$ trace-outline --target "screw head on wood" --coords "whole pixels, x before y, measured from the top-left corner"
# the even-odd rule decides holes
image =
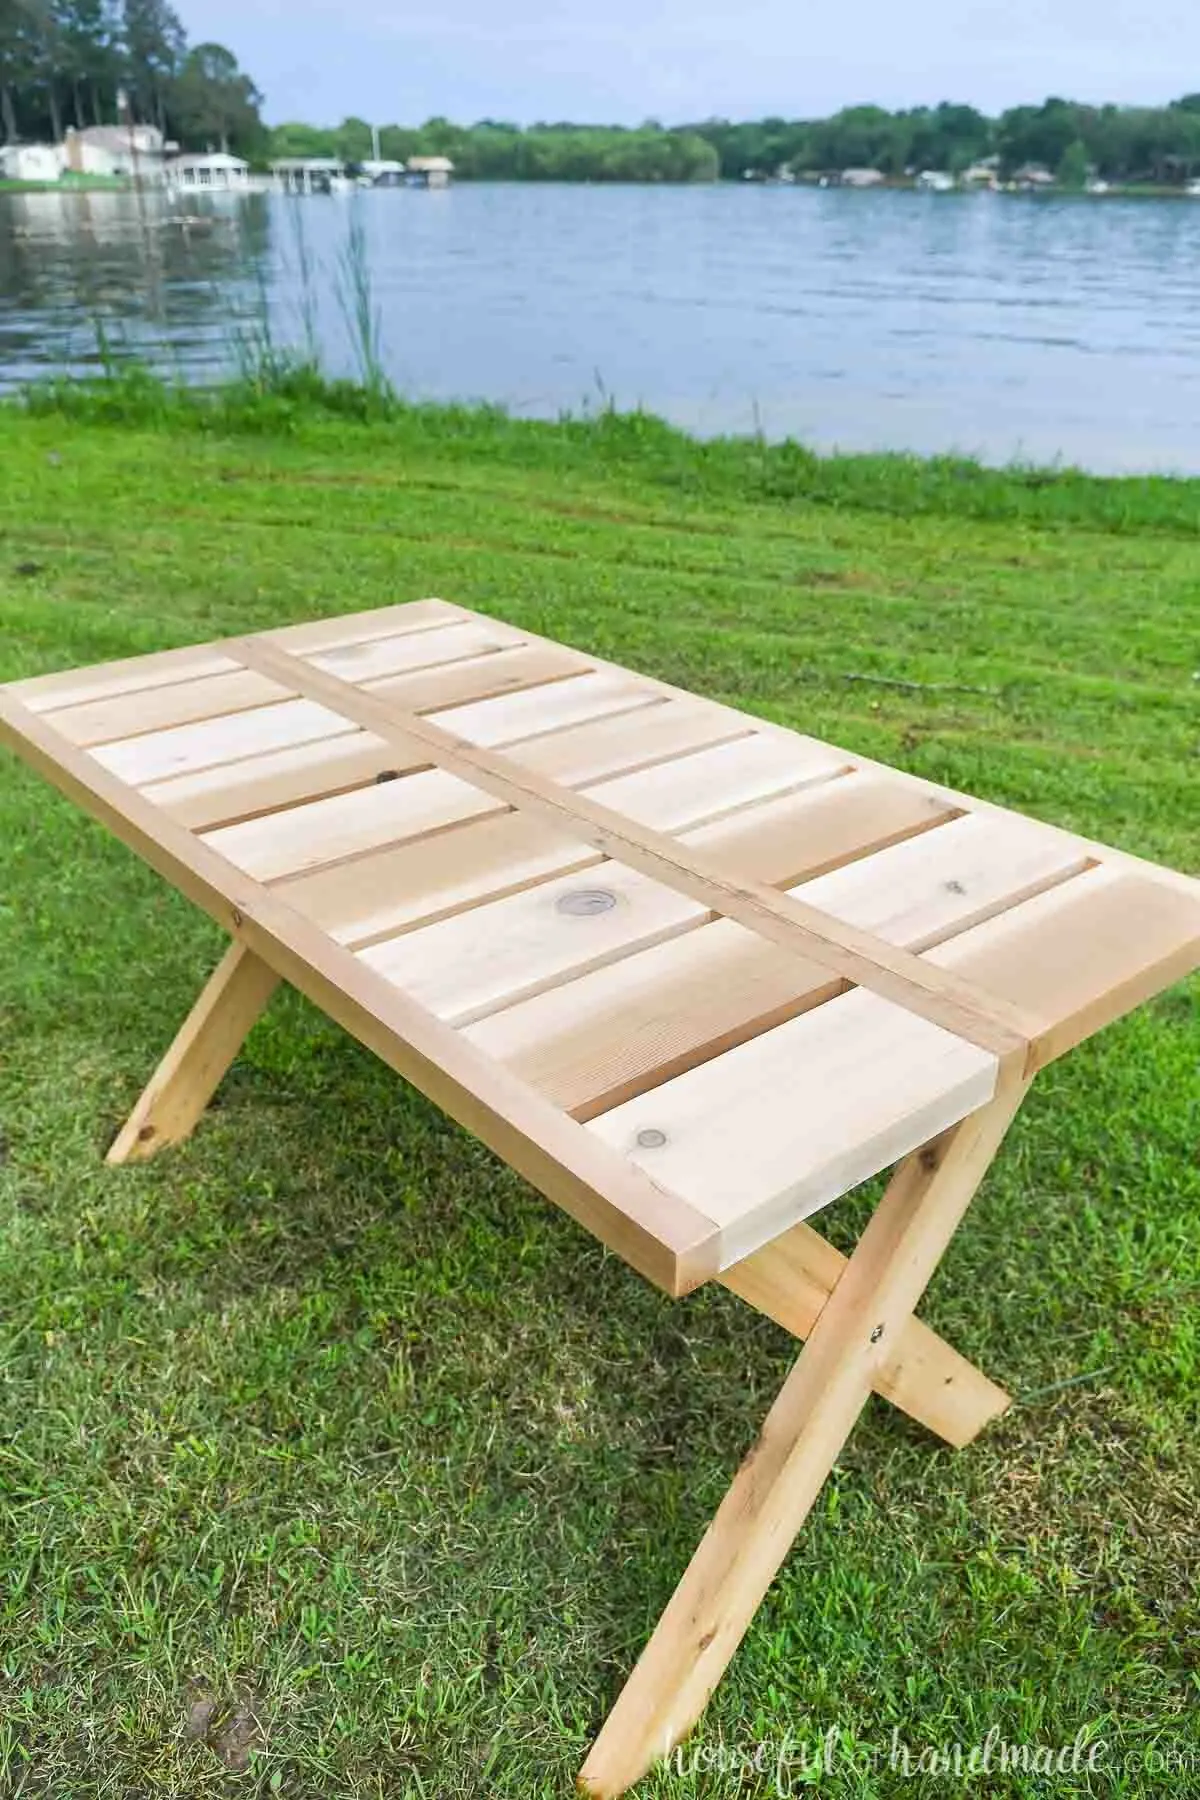
[[[598,888],[583,888],[570,891],[560,896],[555,903],[557,911],[568,916],[589,917],[603,913],[616,907],[616,895],[610,891]]]
[[[648,1149],[660,1148],[665,1145],[667,1140],[666,1135],[661,1129],[649,1127],[639,1130],[636,1135],[636,1143],[639,1148]]]

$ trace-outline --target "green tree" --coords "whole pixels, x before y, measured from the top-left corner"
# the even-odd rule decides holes
[[[260,115],[262,97],[252,80],[242,72],[233,53],[223,46],[211,43],[198,46],[188,51],[174,86],[173,114],[181,140],[192,147],[232,149],[249,156],[259,154],[266,138]]]
[[[124,74],[119,22],[108,0],[55,0],[54,11],[55,30],[54,49],[55,73],[66,92],[75,125],[80,128],[115,115],[116,90]]]
[[[1077,191],[1083,189],[1088,179],[1090,170],[1087,147],[1080,138],[1076,138],[1067,146],[1059,160],[1056,172],[1058,182],[1064,188]]]
[[[343,121],[334,135],[335,149],[334,154],[346,161],[364,161],[372,156],[372,132],[369,123],[359,118],[349,117]]]
[[[186,35],[180,18],[166,0],[124,0],[122,14],[122,42],[126,80],[135,116],[152,121],[166,134],[175,85],[184,64],[186,52]]]

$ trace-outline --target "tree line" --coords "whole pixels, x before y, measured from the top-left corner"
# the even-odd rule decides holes
[[[705,120],[666,128],[653,120],[634,128],[561,122],[522,126],[489,118],[466,127],[437,116],[416,127],[385,125],[378,136],[381,156],[401,162],[417,154],[450,156],[461,179],[687,182],[827,174],[852,167],[871,167],[894,179],[927,168],[958,174],[974,163],[993,158],[1002,180],[1031,165],[1047,169],[1066,186],[1080,186],[1092,175],[1118,184],[1180,184],[1200,174],[1200,94],[1190,94],[1161,107],[1090,106],[1055,97],[989,117],[971,106],[948,103],[893,112],[871,105],[852,106],[824,119]],[[181,21],[167,0],[0,0],[0,130],[6,139],[61,139],[65,126],[115,122],[118,93],[124,90],[131,118],[153,123],[188,149],[227,147],[258,163],[281,156],[320,155],[364,162],[374,153],[371,126],[357,117],[329,129],[294,122],[267,129],[261,119],[262,95],[229,50],[212,42],[190,47]]]
[[[893,178],[922,169],[940,169],[956,175],[977,162],[995,157],[1001,178],[1009,178],[1028,166],[1041,167],[1073,186],[1092,174],[1114,183],[1180,184],[1200,172],[1200,94],[1191,94],[1162,107],[1091,106],[1052,96],[1039,105],[1017,106],[992,119],[968,105],[950,104],[891,112],[872,106],[855,106],[819,121],[766,120],[743,124],[712,121],[692,127],[717,149],[721,177],[736,178],[788,171],[799,175],[870,166]]]
[[[167,0],[0,0],[0,136],[6,141],[61,141],[66,127],[117,123],[119,94],[124,93],[130,119],[154,125],[188,147],[227,147],[252,156],[264,151],[268,138],[261,119],[262,96],[228,49],[212,42],[189,47],[183,24]]]
[[[668,129],[654,122],[633,129],[552,122],[525,127],[489,119],[467,127],[436,117],[417,127],[385,126],[378,135],[381,156],[402,161],[415,154],[450,156],[460,177],[468,179],[690,181],[818,175],[867,166],[895,179],[928,168],[955,174],[991,158],[1003,180],[1032,165],[1047,170],[1067,186],[1080,186],[1091,175],[1119,184],[1180,184],[1200,174],[1200,93],[1160,107],[1089,106],[1052,97],[1040,105],[1015,107],[992,119],[971,106],[951,103],[892,112],[873,106],[854,106],[821,120],[770,119],[741,123],[710,119]],[[270,134],[272,154],[333,156],[356,162],[372,156],[372,132],[366,120],[349,118],[329,129],[295,123],[278,126]]]

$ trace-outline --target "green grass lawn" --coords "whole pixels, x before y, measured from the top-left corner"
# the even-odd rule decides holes
[[[214,928],[99,829],[8,757],[0,769],[0,1492],[4,1581],[0,1637],[0,1792],[60,1800],[279,1794],[299,1800],[562,1796],[795,1354],[784,1335],[721,1289],[666,1301],[293,994],[276,1000],[191,1143],[141,1168],[105,1169],[102,1153],[221,949]],[[825,464],[756,446],[692,447],[642,422],[534,428],[447,412],[372,425],[317,420],[278,434],[0,413],[0,679],[436,593],[1144,854],[1194,869],[1200,864],[1200,485],[998,476],[902,461]],[[659,1797],[802,1792],[802,1750],[837,1729],[829,1796],[956,1792],[964,1783],[889,1769],[889,1743],[1069,1745],[1081,1731],[1105,1741],[1103,1775],[995,1773],[964,1785],[988,1795],[1200,1793],[1197,1570],[1200,989],[1193,983],[1166,995],[1043,1075],[922,1309],[927,1320],[1021,1397],[1013,1412],[964,1453],[946,1451],[881,1402],[873,1402],[681,1763],[645,1783]],[[821,1226],[847,1247],[865,1215],[862,1196],[829,1210]],[[764,1743],[767,1773],[735,1767]]]

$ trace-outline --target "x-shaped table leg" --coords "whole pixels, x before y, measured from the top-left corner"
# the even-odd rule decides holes
[[[852,1257],[847,1259],[803,1223],[723,1276],[725,1284],[808,1342],[587,1759],[579,1786],[593,1796],[618,1796],[693,1726],[808,1513],[872,1389],[882,1393],[953,1444],[965,1443],[1007,1404],[1007,1396],[912,1315],[1029,1084],[1013,1080],[985,1107],[900,1164]],[[190,1133],[277,984],[276,974],[254,953],[235,941],[210,979],[109,1152],[110,1163],[142,1158]]]
[[[902,1162],[813,1327],[807,1343],[597,1739],[578,1778],[581,1791],[602,1800],[621,1794],[686,1735],[698,1719],[810,1510],[1005,1134],[1029,1083],[1010,1079],[992,1102]]]

